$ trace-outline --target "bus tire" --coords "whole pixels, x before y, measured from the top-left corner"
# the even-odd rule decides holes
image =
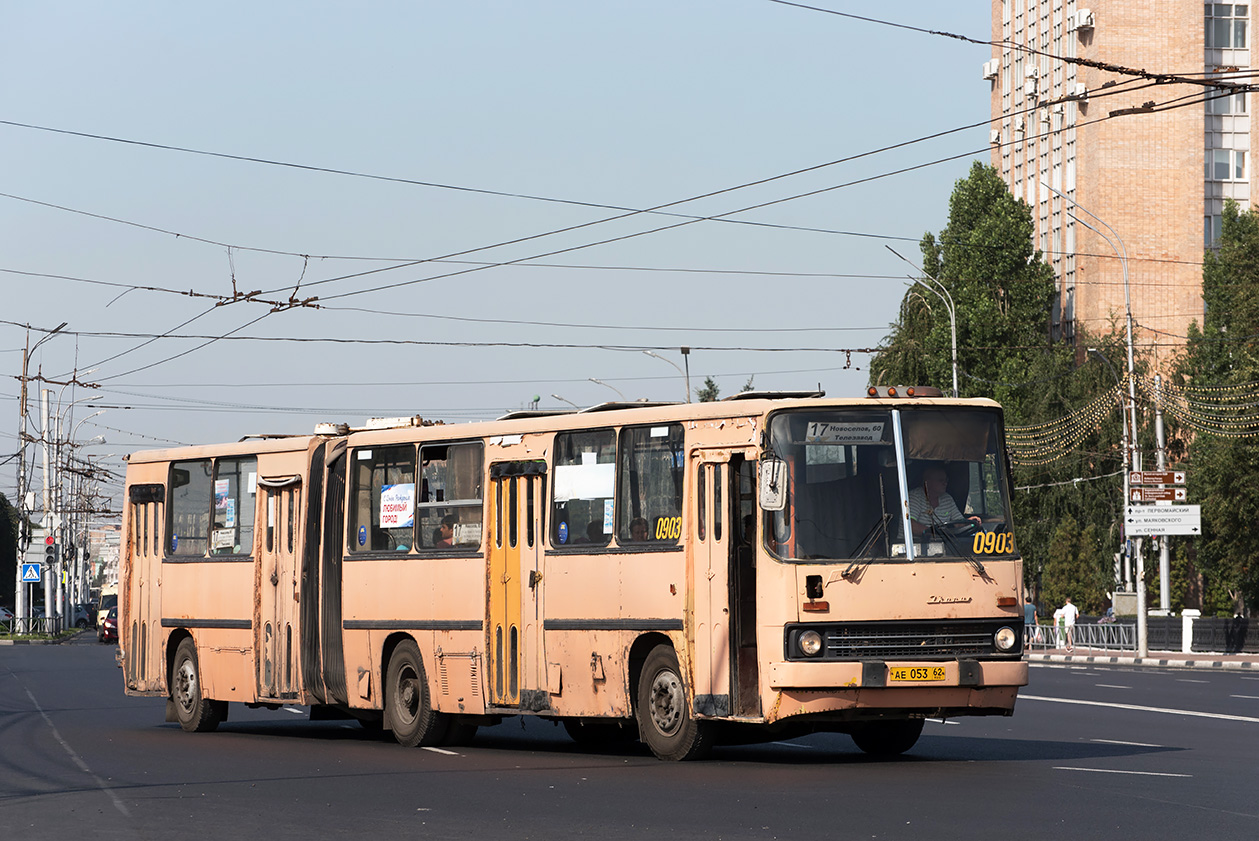
[[[397,742],[405,747],[432,746],[440,742],[445,730],[445,717],[432,708],[426,676],[416,642],[408,639],[399,644],[390,658],[387,674],[385,703],[387,720]]]
[[[653,649],[646,658],[639,679],[635,711],[640,737],[660,760],[678,761],[702,758],[711,748],[712,735],[709,723],[695,720],[687,702],[687,689],[674,651],[670,646],[660,645]]]
[[[854,726],[850,734],[858,748],[868,755],[888,757],[899,755],[911,749],[916,743],[923,729],[924,723],[922,719],[906,719],[904,720],[863,722]]]
[[[171,674],[170,691],[177,718],[182,729],[188,732],[210,732],[215,730],[224,717],[225,702],[217,702],[204,697],[200,680],[198,659],[194,640],[189,637],[182,640],[177,647]]]

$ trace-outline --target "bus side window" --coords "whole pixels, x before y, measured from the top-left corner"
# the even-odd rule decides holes
[[[570,546],[576,544],[607,546],[612,534],[616,462],[616,436],[612,429],[557,434],[555,438],[554,476],[552,488],[551,541],[552,546]]]
[[[685,470],[684,429],[680,423],[627,428],[622,429],[618,470],[617,517],[617,539],[620,544],[636,545],[645,541],[655,545],[676,545],[681,537],[684,474]]]
[[[351,552],[388,551],[409,551],[414,543],[416,449],[414,445],[358,449],[353,453],[349,518],[349,547]]]
[[[171,463],[169,479],[170,497],[167,534],[169,554],[176,556],[205,556],[208,550],[213,486],[212,465],[209,459]]]

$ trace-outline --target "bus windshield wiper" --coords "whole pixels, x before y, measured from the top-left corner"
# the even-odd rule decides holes
[[[987,577],[986,569],[978,557],[968,550],[958,541],[957,537],[950,532],[947,524],[936,522],[943,527],[936,530],[955,555],[963,558],[974,567],[981,576]]]
[[[853,560],[840,575],[846,579],[856,574],[863,568],[869,564],[867,554],[878,540],[887,533],[887,527],[893,517],[890,513],[885,512],[879,518],[861,541],[853,555]]]

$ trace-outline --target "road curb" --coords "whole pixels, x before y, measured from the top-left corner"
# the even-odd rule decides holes
[[[1097,665],[1121,665],[1180,668],[1206,670],[1236,670],[1259,671],[1259,665],[1251,661],[1231,661],[1204,659],[1191,660],[1187,659],[1150,657],[1145,658],[1131,657],[1084,655],[1028,655],[1029,662],[1044,662],[1068,664]]]

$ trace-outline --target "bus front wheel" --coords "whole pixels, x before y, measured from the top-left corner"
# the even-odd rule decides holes
[[[895,721],[876,721],[859,723],[850,733],[857,747],[867,754],[874,756],[894,756],[904,753],[915,745],[923,729],[924,723],[922,719],[908,719]]]
[[[635,713],[641,738],[659,759],[675,761],[701,758],[710,750],[712,736],[709,723],[694,720],[687,699],[686,689],[676,655],[671,647],[662,645],[653,649],[645,660],[639,680]]]
[[[405,640],[398,645],[390,658],[386,682],[386,720],[397,741],[405,747],[430,746],[439,743],[445,731],[445,717],[432,708],[426,677],[418,647],[413,640]]]
[[[172,670],[170,685],[171,697],[174,704],[176,715],[182,729],[188,732],[209,732],[215,730],[224,717],[226,703],[211,700],[204,697],[199,675],[199,667],[195,643],[192,638],[184,638],[177,648]]]

